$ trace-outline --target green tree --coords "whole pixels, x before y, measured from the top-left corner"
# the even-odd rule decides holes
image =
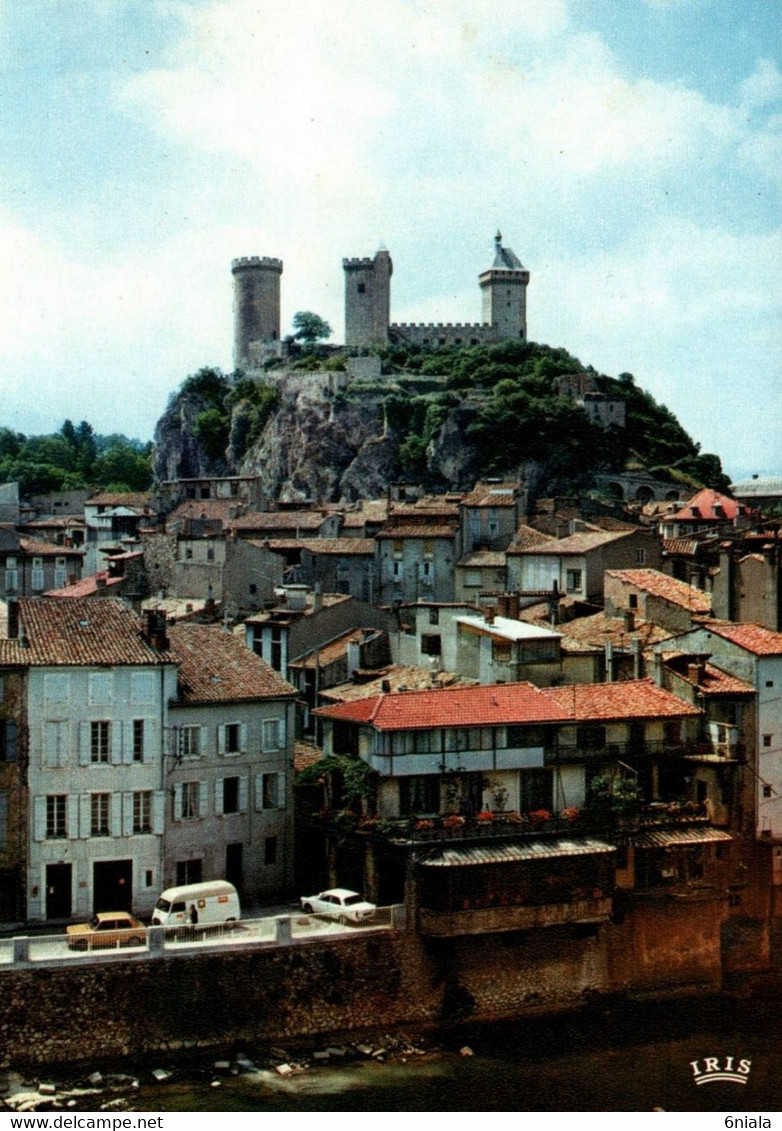
[[[293,338],[307,345],[314,345],[317,341],[331,337],[332,329],[328,323],[318,315],[309,311],[300,311],[294,314],[292,322],[295,331]]]

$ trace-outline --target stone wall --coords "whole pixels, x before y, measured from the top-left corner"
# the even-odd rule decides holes
[[[600,994],[639,992],[659,996],[712,992],[720,988],[718,911],[704,917],[702,906],[682,931],[682,923],[631,914],[620,924],[608,923],[599,928],[560,927],[449,939],[423,939],[415,931],[366,934],[325,942],[153,959],[136,958],[45,968],[34,967],[0,972],[0,1066],[103,1059],[190,1047],[225,1047],[236,1042],[277,1041],[404,1027],[422,1028],[470,1019],[475,1021],[577,1008]],[[685,952],[668,975],[668,961],[678,948]]]

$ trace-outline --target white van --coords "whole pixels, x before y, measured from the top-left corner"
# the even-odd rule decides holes
[[[239,898],[235,887],[227,881],[215,880],[170,888],[162,892],[156,903],[151,921],[152,925],[173,926],[212,924],[237,921],[241,915]]]

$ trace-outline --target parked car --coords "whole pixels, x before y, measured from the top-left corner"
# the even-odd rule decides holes
[[[66,928],[68,947],[73,950],[102,949],[146,945],[146,929],[140,921],[128,912],[110,911],[97,913],[89,923],[71,925]]]
[[[376,905],[364,899],[359,893],[346,889],[336,888],[327,890],[311,897],[301,897],[302,908],[306,913],[325,915],[344,923],[354,923],[367,922],[373,918],[376,910]]]

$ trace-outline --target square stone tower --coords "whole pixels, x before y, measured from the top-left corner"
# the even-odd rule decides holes
[[[501,245],[502,235],[499,231],[495,238],[495,258],[491,267],[479,276],[479,282],[482,292],[482,321],[496,327],[498,341],[510,338],[527,338],[526,296],[530,275],[512,250]]]
[[[347,348],[386,344],[388,340],[388,330],[390,319],[390,280],[393,269],[392,261],[388,250],[380,249],[373,259],[367,258],[343,259],[343,267],[345,274],[345,344]]]

